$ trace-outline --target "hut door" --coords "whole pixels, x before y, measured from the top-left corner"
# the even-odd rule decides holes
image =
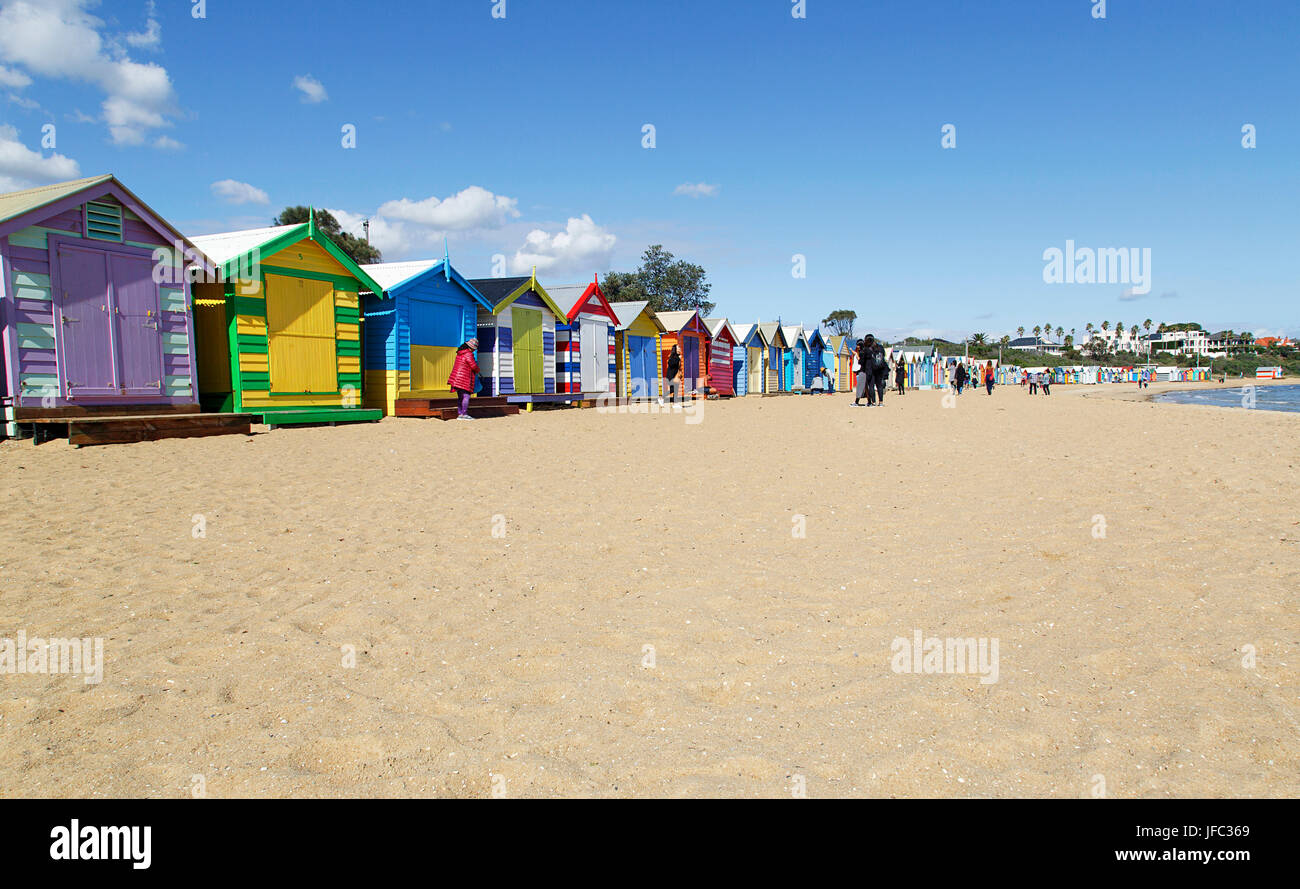
[[[700,348],[700,341],[698,337],[683,335],[682,339],[683,349],[683,374],[686,390],[690,391],[698,387]]]
[[[657,397],[657,367],[655,343],[654,338],[629,335],[627,338],[630,364],[630,384],[627,394],[632,397]]]
[[[605,322],[582,319],[580,335],[581,365],[581,392],[605,392],[609,390],[608,367],[608,326]]]
[[[62,342],[62,359],[59,363],[60,381],[67,396],[118,394],[112,351],[112,319],[109,311],[107,258],[105,252],[79,249],[61,245],[58,249],[59,283],[57,322]]]
[[[152,262],[149,256],[110,255],[111,277],[115,308],[113,319],[115,324],[120,388],[123,394],[158,395],[162,394],[162,332],[160,328],[158,289],[152,278]]]
[[[755,394],[763,392],[763,378],[762,374],[763,362],[763,354],[761,349],[755,348],[747,348],[748,391]]]
[[[543,374],[542,321],[541,311],[511,307],[511,317],[513,341],[512,352],[514,375],[514,392],[519,393],[541,393],[544,383]]]

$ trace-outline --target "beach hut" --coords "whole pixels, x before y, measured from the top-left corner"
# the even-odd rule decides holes
[[[849,391],[852,386],[852,368],[853,350],[848,337],[839,335],[829,337],[828,342],[833,358],[833,376],[837,391]]]
[[[492,309],[479,309],[477,335],[479,342],[478,360],[486,394],[506,398],[508,402],[526,404],[530,410],[533,403],[570,401],[571,396],[557,392],[555,345],[557,319],[564,319],[564,312],[537,281],[533,276],[471,279],[470,284],[484,295]]]
[[[381,294],[384,289],[316,227],[313,214],[302,223],[194,237],[194,244],[218,266],[220,280],[194,284],[196,336],[201,400],[209,409],[253,413],[270,426],[378,420],[383,411],[363,406],[360,327],[360,290]]]
[[[761,394],[762,388],[764,350],[761,345],[749,346],[750,342],[758,339],[757,324],[741,324],[732,326],[736,340],[736,344],[733,350],[733,368],[734,390],[736,395]]]
[[[808,359],[804,375],[805,385],[810,387],[824,368],[834,383],[833,366],[833,352],[831,352],[826,339],[822,334],[819,328],[815,328],[807,337],[808,351]]]
[[[789,347],[785,357],[786,363],[785,375],[787,388],[791,391],[807,389],[805,374],[808,362],[809,352],[807,336],[802,325],[784,325],[783,330]]]
[[[770,395],[791,391],[786,370],[789,363],[790,348],[782,327],[779,323],[761,323],[757,325],[760,340],[765,350],[764,375],[762,393]]]
[[[65,432],[73,444],[85,444],[247,431],[252,418],[200,416],[196,371],[191,288],[185,266],[187,258],[211,273],[196,247],[115,178],[107,174],[0,195],[0,374],[3,378],[4,431],[13,437],[21,427],[43,437]]]
[[[420,401],[427,410],[429,400],[453,397],[448,382],[458,345],[476,335],[478,311],[492,309],[486,298],[450,264],[447,254],[442,260],[422,260],[362,265],[362,269],[384,290],[379,293],[368,291],[362,294],[365,343],[364,347],[364,406],[382,410],[385,415],[399,414],[397,402],[404,400]],[[413,405],[405,405],[401,415],[424,415]]]
[[[710,332],[696,310],[679,311],[655,313],[666,331],[660,339],[661,365],[666,375],[667,362],[673,346],[678,346],[682,362],[683,388],[685,393],[693,393],[707,385]]]
[[[610,304],[618,320],[615,331],[617,394],[622,398],[636,398],[657,397],[662,393],[660,355],[660,338],[666,330],[646,301],[629,301]]]
[[[618,318],[601,290],[597,279],[585,284],[552,287],[547,290],[557,305],[569,307],[556,332],[557,368],[557,386],[561,393],[585,394],[591,396],[607,395],[616,391],[616,332]]]
[[[735,348],[738,343],[736,334],[726,318],[715,318],[703,320],[710,334],[708,373],[708,389],[726,396],[736,396],[734,373],[734,358]]]

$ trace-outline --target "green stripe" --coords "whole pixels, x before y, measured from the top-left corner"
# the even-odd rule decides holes
[[[335,323],[355,324],[359,323],[360,313],[359,309],[349,307],[335,306]]]
[[[336,343],[337,354],[347,356],[360,356],[360,341],[343,341],[341,340]]]
[[[270,389],[270,378],[268,373],[254,372],[245,372],[241,374],[241,383],[244,390],[259,390],[264,391]]]
[[[230,298],[233,303],[236,314],[266,317],[266,306],[265,299],[237,295]]]

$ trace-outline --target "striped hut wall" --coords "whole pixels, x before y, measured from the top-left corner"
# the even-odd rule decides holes
[[[580,365],[580,325],[576,320],[573,325],[557,325],[555,340],[556,386],[560,393],[581,392]]]
[[[5,242],[6,292],[11,295],[4,327],[13,340],[12,355],[14,369],[10,376],[14,386],[12,393],[14,404],[38,405],[42,398],[58,397],[59,389],[53,294],[48,256],[45,247],[23,246],[31,243],[31,239],[20,239],[17,243],[11,235]]]
[[[744,396],[748,394],[748,387],[747,349],[742,345],[736,345],[732,347],[733,357],[733,391],[736,396]]]
[[[608,374],[608,389],[611,394],[617,394],[617,383],[616,364],[617,360],[616,329],[612,323],[607,326],[608,336],[608,349],[609,353]]]
[[[397,299],[381,299],[378,295],[371,294],[363,298],[362,305],[364,345],[363,403],[366,408],[384,409],[385,415],[393,415],[398,391],[397,336]]]
[[[732,375],[732,346],[729,341],[713,340],[708,345],[709,355],[708,385],[722,394],[727,395],[735,395],[734,381]]]
[[[476,321],[476,335],[479,341],[479,350],[477,358],[479,365],[479,375],[484,381],[484,394],[494,396],[502,394],[500,387],[498,317],[486,309],[479,308]]]
[[[553,313],[544,308],[542,313],[543,361],[544,392],[548,394],[556,393],[557,372],[556,367],[556,320]]]

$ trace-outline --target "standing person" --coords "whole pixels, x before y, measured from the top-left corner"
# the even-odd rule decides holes
[[[681,394],[682,361],[676,344],[673,344],[665,369],[668,383],[670,401],[678,398]]]
[[[1042,373],[1041,381],[1041,385],[1044,396],[1050,396],[1051,375],[1050,371]]]
[[[992,360],[987,363],[984,372],[984,380],[988,395],[992,395],[995,379],[995,372]]]
[[[1037,394],[1038,382],[1038,372],[1030,372],[1027,374],[1029,385],[1029,394],[1033,395]]]
[[[854,352],[854,373],[855,395],[854,406],[860,406],[861,398],[867,394],[869,386],[868,357],[867,359],[866,339],[859,342]]]
[[[871,333],[863,339],[862,360],[868,406],[875,406],[878,402],[882,405],[888,370],[888,362],[883,348]]]
[[[898,396],[904,395],[906,390],[906,381],[907,377],[906,370],[906,359],[901,353],[895,367],[895,381]]]
[[[968,372],[964,364],[958,362],[954,376],[954,387],[957,395],[961,395],[964,387],[968,379]]]
[[[478,345],[478,338],[471,338],[457,348],[453,366],[448,379],[448,384],[458,395],[458,411],[457,420],[472,420],[468,413],[469,401],[475,387],[475,382],[479,369],[475,356]]]

